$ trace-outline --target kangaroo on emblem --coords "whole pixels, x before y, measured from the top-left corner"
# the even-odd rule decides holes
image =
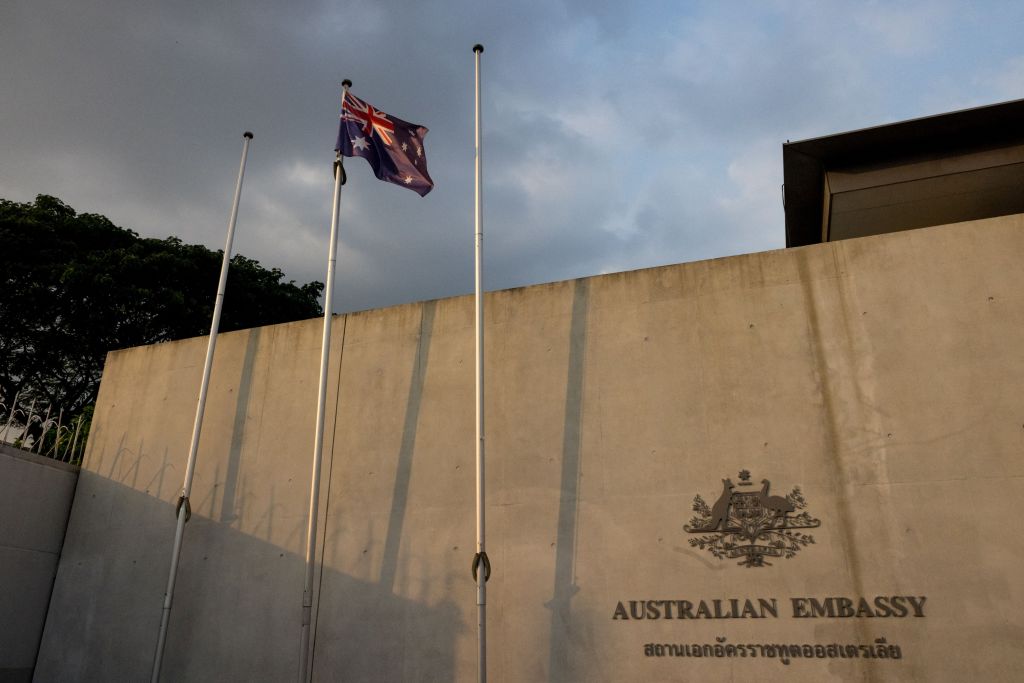
[[[720,496],[711,509],[711,519],[701,530],[714,530],[727,525],[734,486],[730,479],[723,479],[723,490]]]
[[[795,511],[795,506],[787,498],[780,496],[769,496],[768,493],[770,485],[770,481],[766,479],[762,480],[763,487],[758,495],[758,499],[762,507],[769,511],[775,518],[784,517],[789,513]]]

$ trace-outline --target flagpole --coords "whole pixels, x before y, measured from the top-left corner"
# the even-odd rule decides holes
[[[240,165],[229,222],[208,344],[183,487],[177,503],[176,516],[177,520],[168,580],[164,598],[160,628],[153,663],[151,682],[155,683],[159,680],[173,596],[185,525],[191,515],[189,499],[195,471],[198,447],[220,321],[240,197],[249,146],[254,134],[246,131],[243,136],[244,141]]]
[[[485,465],[484,392],[483,267],[482,175],[481,136],[481,54],[485,48],[478,44],[473,47],[475,62],[475,271],[476,395],[476,552],[473,562],[473,575],[477,588],[478,644],[478,682],[485,683],[487,678],[486,653],[486,583],[490,576],[491,568],[485,549]]]
[[[302,616],[298,683],[307,683],[311,676],[309,657],[315,565],[316,535],[323,447],[323,439],[331,333],[332,311],[341,187],[344,182],[341,151],[337,151],[334,167],[335,177],[329,249],[328,267],[325,287],[323,332],[312,472],[310,491],[310,501],[306,543],[305,574],[302,604]],[[343,87],[342,102],[343,107],[348,90],[353,83],[346,78],[342,83]]]

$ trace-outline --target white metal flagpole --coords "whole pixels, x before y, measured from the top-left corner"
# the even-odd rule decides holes
[[[341,154],[338,150],[334,166],[335,176],[328,262],[324,302],[324,319],[315,434],[305,561],[305,576],[302,603],[298,683],[307,683],[312,675],[309,664],[316,543],[316,535],[323,448],[323,439],[331,333],[332,311],[341,187],[344,182],[344,173]],[[352,82],[347,79],[343,81],[342,107]]]
[[[159,634],[153,664],[151,682],[159,681],[173,596],[185,525],[191,514],[189,500],[195,469],[198,447],[223,303],[235,227],[249,145],[254,135],[248,131],[244,133],[243,149],[227,234],[204,367],[183,487],[176,509],[177,521],[167,586],[165,593]]]
[[[475,292],[476,372],[476,552],[473,562],[473,575],[477,588],[478,638],[478,682],[485,683],[487,677],[486,654],[486,584],[492,570],[485,549],[485,467],[484,394],[483,271],[482,171],[481,132],[481,54],[485,48],[478,44],[473,47],[475,60]]]

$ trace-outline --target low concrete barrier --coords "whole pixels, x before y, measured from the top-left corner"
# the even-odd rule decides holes
[[[0,681],[7,683],[31,680],[62,546],[78,475],[78,467],[0,444]]]

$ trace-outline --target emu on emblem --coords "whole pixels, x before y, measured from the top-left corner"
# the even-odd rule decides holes
[[[807,504],[799,487],[794,487],[787,496],[770,495],[770,481],[763,478],[761,490],[737,490],[731,479],[723,479],[723,489],[717,500],[710,508],[699,494],[695,496],[692,509],[695,513],[684,529],[688,533],[701,535],[688,541],[690,545],[710,552],[719,559],[741,558],[739,565],[747,567],[761,567],[772,564],[765,560],[769,557],[792,558],[804,546],[814,543],[814,537],[796,530],[820,527],[820,520],[813,518],[804,509]],[[753,487],[748,470],[739,472],[740,487]]]

